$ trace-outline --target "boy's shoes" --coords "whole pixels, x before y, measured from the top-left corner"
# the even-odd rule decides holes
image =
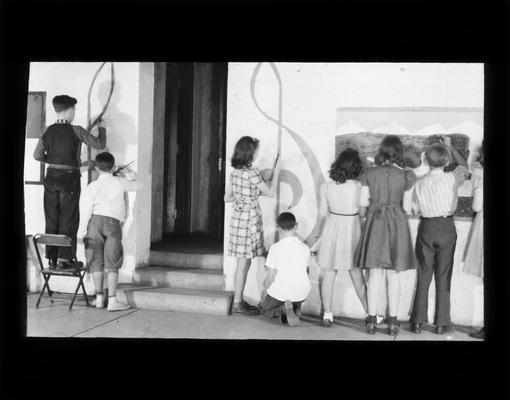
[[[479,331],[473,332],[470,333],[469,336],[478,339],[484,339],[484,328],[481,328]]]
[[[376,315],[376,322],[375,320],[376,325],[377,325],[381,324],[384,320],[384,317],[381,315]],[[369,317],[368,315],[365,319],[366,324],[367,323],[369,318]]]
[[[411,330],[412,332],[417,334],[421,333],[422,329],[421,328],[422,324],[420,323],[411,323]]]
[[[260,315],[260,311],[258,307],[252,306],[246,302],[245,301],[241,301],[241,302],[237,304],[235,302],[232,306],[231,313],[234,314]]]
[[[130,309],[132,307],[128,304],[122,303],[118,301],[117,301],[116,297],[111,297],[108,302],[107,311],[111,312],[114,311],[121,311]]]
[[[374,334],[376,333],[376,329],[377,319],[375,315],[369,315],[366,320],[366,330],[368,334]]]
[[[396,317],[389,317],[388,322],[388,334],[392,336],[396,336],[398,334],[399,330],[399,324]]]
[[[96,297],[91,303],[92,306],[98,308],[104,308],[104,296],[102,295],[96,295]]]
[[[454,326],[452,325],[447,325],[445,326],[436,326],[436,328],[435,333],[440,335],[452,332],[454,331]]]
[[[322,326],[329,328],[330,327],[333,325],[333,321],[329,319],[324,319],[323,317],[322,322]]]
[[[67,261],[59,261],[56,266],[56,269],[59,270],[65,270],[75,268],[74,264]]]
[[[298,305],[294,306],[294,312],[299,319],[302,316],[301,305],[302,304],[296,304]]]
[[[288,301],[285,301],[283,306],[288,325],[291,326],[295,326],[299,325],[299,319],[294,312],[293,306],[292,302]]]

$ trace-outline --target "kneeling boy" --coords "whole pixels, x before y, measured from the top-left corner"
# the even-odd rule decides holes
[[[134,176],[133,171],[126,174],[127,178],[113,175],[115,161],[114,156],[106,151],[97,155],[95,159],[95,167],[99,174],[98,179],[87,186],[83,197],[79,236],[84,238],[85,248],[85,255],[88,267],[92,273],[96,290],[96,297],[95,304],[96,308],[104,308],[103,281],[103,271],[107,271],[108,291],[108,297],[107,311],[119,311],[129,309],[129,305],[117,301],[116,294],[118,275],[118,269],[122,266],[123,260],[122,233],[122,224],[125,220],[125,202],[124,195],[126,191],[132,191],[141,189],[141,184],[133,180]]]
[[[264,282],[264,290],[262,294],[262,301],[259,306],[263,315],[269,318],[280,318],[282,322],[294,327],[299,324],[300,306],[309,294],[311,287],[307,273],[308,262],[310,257],[310,248],[296,236],[297,223],[294,215],[286,211],[278,216],[277,223],[280,234],[280,240],[271,246],[265,264],[268,269],[268,274]]]

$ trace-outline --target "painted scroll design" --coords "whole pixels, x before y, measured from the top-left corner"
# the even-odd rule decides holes
[[[98,69],[95,74],[91,82],[88,93],[87,100],[87,130],[90,132],[97,124],[101,119],[107,110],[114,90],[115,84],[115,78],[114,63],[110,61],[110,74],[111,78],[110,83],[110,88],[107,100],[104,105],[100,113],[92,123],[91,116],[91,95],[93,87],[96,81],[99,74],[107,62],[103,62]],[[89,166],[91,159],[91,148],[89,145],[87,148],[87,159]],[[92,171],[90,168],[88,171],[88,183],[90,183],[92,179]]]
[[[319,212],[320,196],[320,187],[325,181],[318,161],[311,147],[303,140],[299,134],[283,124],[282,110],[283,106],[283,88],[281,78],[278,70],[274,63],[268,63],[278,82],[278,117],[274,118],[263,110],[260,106],[256,98],[255,87],[258,74],[263,63],[258,63],[255,67],[251,79],[250,86],[251,96],[255,106],[264,117],[278,126],[278,144],[277,151],[281,156],[281,137],[283,129],[290,135],[297,145],[308,166],[312,176],[315,193],[316,207],[316,219],[311,232],[305,241],[310,246],[314,244],[317,240],[321,226],[321,220]],[[275,214],[275,219],[279,215],[280,209],[280,183],[285,182],[289,183],[292,189],[293,195],[293,199],[289,208],[297,204],[302,197],[303,187],[298,177],[290,171],[286,170],[282,168],[282,170],[277,188]],[[277,234],[275,234],[275,242],[277,239]]]

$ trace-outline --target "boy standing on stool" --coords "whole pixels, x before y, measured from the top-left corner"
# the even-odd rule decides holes
[[[107,311],[119,311],[129,309],[129,305],[117,301],[116,295],[118,276],[118,269],[122,266],[123,258],[122,235],[122,224],[125,220],[126,213],[124,195],[125,191],[132,191],[141,189],[141,184],[133,180],[135,175],[131,170],[126,175],[127,179],[123,177],[113,176],[115,160],[112,154],[104,152],[97,155],[95,159],[96,169],[99,173],[98,179],[89,184],[84,193],[82,207],[82,217],[80,225],[79,236],[84,238],[87,265],[92,273],[96,290],[96,297],[95,304],[96,308],[104,308],[103,279],[103,270],[107,271],[108,291]]]
[[[295,326],[299,324],[299,317],[301,313],[301,304],[309,294],[311,287],[308,277],[307,270],[310,253],[310,248],[296,236],[297,225],[295,217],[292,213],[285,212],[278,215],[277,221],[281,239],[270,247],[265,265],[268,269],[268,274],[264,282],[264,290],[262,294],[262,301],[259,306],[263,315],[269,318],[280,318],[282,323],[286,323],[290,326]]]
[[[412,206],[414,214],[421,213],[416,242],[415,251],[418,262],[416,291],[411,318],[411,330],[415,333],[420,333],[422,323],[427,322],[429,288],[433,275],[435,276],[436,298],[434,323],[437,335],[453,331],[450,316],[450,289],[457,235],[453,217],[457,204],[457,190],[463,183],[468,172],[466,168],[466,162],[460,154],[451,144],[451,138],[443,136],[444,144],[434,144],[426,151],[425,155],[430,168],[430,172],[418,179],[415,185]],[[449,163],[451,153],[459,166],[451,172],[444,172],[445,166]]]
[[[47,172],[44,181],[44,208],[46,228],[45,232],[49,234],[63,234],[68,236],[72,239],[73,251],[76,252],[76,238],[79,222],[79,202],[81,187],[80,183],[81,149],[82,142],[96,149],[104,149],[106,145],[106,131],[104,127],[98,126],[99,133],[97,138],[80,126],[71,124],[75,116],[76,99],[66,95],[54,96],[52,101],[57,117],[56,123],[51,125],[44,130],[38,142],[33,154],[35,160],[48,164]],[[71,249],[46,245],[46,256],[50,269],[64,269],[70,267],[68,262],[72,257]]]

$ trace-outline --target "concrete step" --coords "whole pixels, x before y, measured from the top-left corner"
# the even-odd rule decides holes
[[[198,268],[218,270],[223,270],[223,253],[214,253],[206,254],[177,252],[161,250],[150,250],[150,265],[165,266],[187,268]]]
[[[117,297],[119,301],[127,303],[135,307],[144,309],[199,313],[217,315],[228,315],[233,295],[233,292],[211,291],[203,290],[161,287],[143,287],[130,286],[117,288]]]
[[[166,287],[222,291],[224,288],[224,276],[222,270],[214,270],[198,268],[167,267],[155,266],[149,266],[135,269],[134,282],[139,285],[157,287]]]

